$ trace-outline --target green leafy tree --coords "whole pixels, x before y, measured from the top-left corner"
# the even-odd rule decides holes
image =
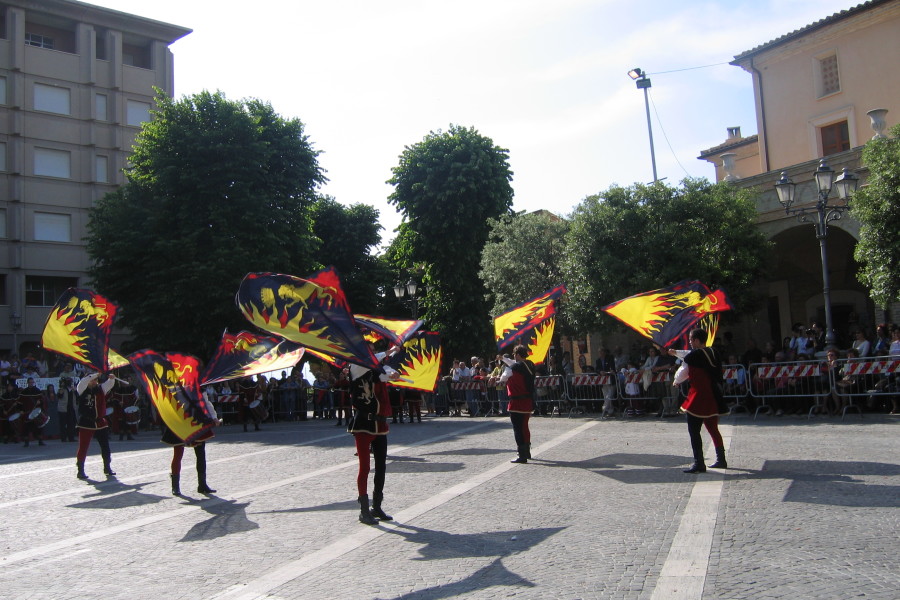
[[[862,160],[869,170],[867,186],[856,192],[851,200],[852,216],[861,223],[860,238],[855,249],[855,258],[861,266],[858,276],[859,281],[869,288],[871,298],[879,307],[888,307],[890,303],[900,301],[900,239],[897,234],[900,229],[900,125],[895,125],[890,131],[892,137],[869,140],[863,150]]]
[[[319,242],[312,232],[310,214],[316,187],[326,180],[300,120],[280,118],[269,105],[258,100],[229,101],[220,93],[205,92],[175,101],[159,92],[152,122],[146,123],[137,138],[124,187],[102,198],[91,212],[86,246],[94,263],[90,271],[94,288],[121,305],[121,324],[133,333],[133,345],[189,352],[208,358],[226,327],[236,331],[249,325],[234,305],[234,295],[242,278],[250,271],[272,271],[303,275],[316,268],[315,252]]]
[[[426,302],[428,327],[441,331],[449,356],[456,354],[483,353],[489,348],[492,339],[487,291],[478,275],[481,253],[490,231],[489,219],[495,219],[511,210],[513,193],[507,151],[473,129],[452,125],[447,132],[431,132],[420,142],[406,147],[389,181],[395,188],[389,199],[403,215],[393,253],[398,274],[420,271],[427,290]]]
[[[757,214],[751,193],[725,183],[714,184],[702,179],[685,179],[679,189],[660,182],[623,188],[616,186],[584,200],[572,213],[564,268],[569,292],[568,315],[579,332],[608,330],[619,323],[601,311],[602,306],[627,296],[672,284],[683,279],[698,279],[712,288],[724,287],[735,307],[735,315],[755,309],[761,300],[756,284],[762,277],[772,247],[756,226]]]
[[[314,234],[322,241],[315,255],[323,266],[334,265],[340,275],[343,289],[354,312],[369,314],[379,311],[378,290],[381,276],[378,272],[379,264],[372,252],[381,242],[381,226],[378,221],[379,213],[374,207],[363,204],[344,206],[328,195],[318,199],[312,207],[311,213]]]
[[[489,239],[482,252],[480,276],[492,294],[494,301],[491,313],[496,316],[537,295],[564,283],[563,264],[568,222],[548,213],[542,211],[537,213],[508,215],[490,221],[491,228]],[[561,330],[561,318],[557,323],[557,331]]]

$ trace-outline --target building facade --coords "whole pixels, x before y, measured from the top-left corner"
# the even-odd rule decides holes
[[[725,143],[701,152],[700,159],[714,163],[718,180],[758,190],[758,225],[774,243],[776,256],[767,285],[769,301],[765,308],[742,324],[739,337],[779,341],[790,333],[792,324],[816,321],[824,326],[823,278],[819,244],[813,225],[786,214],[773,188],[784,171],[797,185],[796,207],[814,207],[818,197],[813,175],[822,158],[839,174],[845,167],[865,184],[867,169],[861,162],[861,147],[872,137],[883,133],[900,115],[900,0],[872,0],[837,13],[736,56],[731,64],[743,68],[753,79],[758,134],[743,138],[738,127],[729,128]],[[839,345],[849,345],[849,333],[860,327],[871,335],[877,322],[897,317],[889,307],[875,307],[856,277],[858,265],[852,256],[859,236],[859,223],[852,218],[852,209],[842,219],[829,223],[826,240],[833,316]]]
[[[20,353],[37,345],[49,310],[67,287],[86,287],[89,262],[85,241],[89,211],[97,200],[125,183],[123,172],[140,124],[149,120],[156,88],[172,96],[174,89],[172,43],[190,33],[190,29],[70,0],[0,0],[0,353]]]

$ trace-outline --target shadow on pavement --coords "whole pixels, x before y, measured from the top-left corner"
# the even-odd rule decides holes
[[[501,558],[497,558],[489,564],[463,579],[450,584],[436,586],[415,591],[414,597],[418,599],[433,600],[444,598],[454,598],[472,592],[498,586],[517,586],[525,588],[534,588],[535,584],[508,570],[503,564]],[[501,593],[502,596],[518,596],[518,592]]]
[[[213,516],[206,520],[195,524],[179,541],[183,542],[209,540],[223,537],[230,534],[254,530],[259,528],[258,524],[248,519],[246,512],[246,508],[250,503],[239,503],[235,501],[224,501],[215,503],[200,503],[201,508]]]

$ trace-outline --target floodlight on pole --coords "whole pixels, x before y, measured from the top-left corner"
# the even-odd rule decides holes
[[[635,81],[637,89],[643,89],[648,130],[653,178],[654,182],[658,181],[651,121],[649,106],[649,101],[647,89],[651,87],[651,80],[647,77],[647,73],[636,67],[626,74]]]

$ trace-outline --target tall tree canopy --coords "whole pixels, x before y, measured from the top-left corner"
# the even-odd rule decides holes
[[[489,239],[482,252],[480,275],[493,296],[494,302],[490,313],[496,316],[533,297],[565,282],[562,267],[569,222],[545,212],[504,216],[490,221],[491,228]]]
[[[483,352],[491,341],[489,305],[486,299],[487,291],[478,275],[480,256],[490,230],[489,220],[511,211],[513,193],[507,151],[473,129],[452,125],[447,132],[430,132],[421,142],[406,147],[389,181],[395,188],[389,199],[404,216],[393,248],[398,273],[420,269],[427,287],[426,316],[428,327],[439,330],[448,349],[448,354]]]
[[[900,125],[895,125],[890,132],[892,137],[869,140],[863,151],[863,162],[869,170],[868,185],[854,194],[851,203],[852,214],[861,224],[860,239],[855,248],[855,259],[862,265],[858,275],[859,281],[869,288],[871,298],[879,307],[886,307],[900,299],[900,238],[897,234],[900,229]]]
[[[314,269],[318,241],[311,229],[310,208],[315,200],[315,188],[326,180],[300,120],[280,118],[269,104],[257,100],[229,101],[220,93],[205,92],[175,101],[159,92],[153,119],[139,132],[124,187],[102,198],[91,212],[87,248],[94,263],[90,271],[94,288],[121,305],[121,324],[131,330],[135,345],[151,347],[159,351],[180,350],[208,358],[226,328],[246,328],[246,323],[234,305],[234,295],[244,274],[251,271],[275,271],[301,275]]]
[[[358,204],[344,206],[328,195],[318,199],[312,207],[311,213],[314,234],[322,241],[315,255],[318,262],[325,266],[333,265],[340,275],[343,289],[354,312],[370,314],[378,311],[379,262],[371,252],[381,243],[379,211],[370,205]]]
[[[607,330],[616,324],[600,310],[603,305],[634,294],[669,285],[683,279],[698,279],[713,288],[722,287],[728,293],[737,312],[747,312],[756,308],[761,299],[756,287],[771,251],[770,244],[756,226],[756,212],[751,193],[725,183],[714,184],[702,179],[685,179],[679,189],[660,182],[648,186],[640,184],[625,188],[616,186],[584,200],[572,213],[564,267],[569,294],[567,313],[579,331]]]

